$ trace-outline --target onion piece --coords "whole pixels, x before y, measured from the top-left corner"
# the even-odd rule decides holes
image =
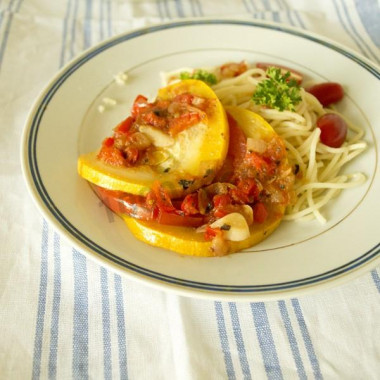
[[[252,138],[248,137],[247,140],[247,150],[253,152],[260,153],[260,154],[264,153],[267,149],[267,143],[262,139]]]
[[[247,239],[250,235],[250,231],[247,222],[245,218],[242,214],[234,212],[236,213],[231,213],[217,220],[210,225],[211,228],[221,228],[223,231],[223,236],[225,240],[236,241],[241,241]]]

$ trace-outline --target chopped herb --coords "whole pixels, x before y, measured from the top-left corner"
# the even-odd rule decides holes
[[[231,226],[232,225],[227,224],[223,224],[220,228],[221,230],[225,230],[226,231],[230,230]]]
[[[295,164],[294,167],[294,173],[295,175],[298,174],[299,170],[300,170],[300,166],[297,164]]]
[[[207,70],[203,70],[197,69],[199,70],[195,70],[193,73],[185,72],[181,72],[180,74],[180,78],[181,80],[188,79],[193,79],[200,80],[206,83],[206,84],[213,85],[217,83],[217,79],[215,75],[206,71]]]
[[[190,185],[192,185],[194,182],[194,180],[190,180],[182,179],[177,182],[182,186],[184,190],[188,189]]]
[[[164,173],[168,173],[170,171],[170,167],[164,169]]]
[[[296,106],[301,100],[299,84],[293,79],[289,79],[291,75],[289,71],[282,75],[281,73],[281,69],[273,67],[269,67],[266,72],[268,77],[269,78],[264,80],[257,85],[255,93],[253,95],[252,100],[259,105],[264,105],[282,111],[287,110],[294,111]]]

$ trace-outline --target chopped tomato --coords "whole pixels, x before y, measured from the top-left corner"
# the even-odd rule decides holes
[[[248,204],[253,202],[258,199],[260,192],[259,188],[256,182],[253,178],[247,178],[243,180],[241,179],[238,183],[237,188],[231,190],[230,193],[234,201],[240,204]]]
[[[213,200],[214,208],[213,213],[215,217],[219,218],[223,217],[229,213],[231,212],[232,199],[230,195],[226,194],[224,194],[214,195]]]
[[[132,117],[127,117],[125,120],[118,124],[114,130],[116,131],[114,132],[126,134],[129,132],[134,121],[134,118]]]
[[[198,204],[198,195],[197,193],[187,194],[183,201],[181,205],[181,209],[185,214],[186,215],[192,215],[197,214],[199,213]]]
[[[148,104],[148,100],[145,96],[141,95],[138,95],[135,100],[132,107],[131,113],[132,117],[135,117],[139,115],[142,109],[143,110]]]
[[[107,147],[112,147],[114,144],[114,138],[110,137],[108,138],[107,138],[103,141],[103,145]]]
[[[169,133],[172,137],[176,135],[182,131],[194,125],[198,124],[201,120],[203,115],[199,112],[189,112],[181,115],[175,118],[169,120]]]
[[[250,165],[254,167],[258,172],[267,171],[268,167],[268,164],[266,160],[260,155],[254,152],[248,152],[246,155],[246,162]]]
[[[204,236],[205,240],[209,241],[213,239],[217,236],[222,234],[222,232],[220,228],[212,228],[209,226],[207,226],[206,229]]]
[[[113,145],[109,146],[110,141],[111,140],[107,139],[106,140],[103,144],[97,156],[97,158],[106,163],[113,166],[123,166],[127,164],[127,163],[121,151],[119,150],[115,147]]]
[[[136,147],[130,146],[129,146],[125,148],[126,158],[126,160],[129,162],[127,163],[134,164],[138,159],[139,155],[139,151]]]
[[[151,111],[143,112],[139,117],[139,121],[143,121],[142,122],[153,126],[160,129],[165,129],[167,126],[167,121],[164,117],[160,116],[153,110]]]
[[[251,178],[247,178],[247,179],[239,181],[238,186],[238,188],[244,192],[246,194],[250,196],[253,196],[256,200],[258,196],[260,192],[260,191],[256,182],[255,179]]]
[[[191,105],[195,97],[193,94],[187,93],[181,93],[183,94],[176,95],[173,100],[173,102],[185,103],[186,104]]]
[[[171,199],[168,193],[162,185],[157,181],[153,184],[152,189],[152,195],[155,202],[155,204],[159,209],[159,210],[167,212],[170,211],[174,211],[176,210],[172,203]]]
[[[239,63],[233,63],[235,62],[225,64],[220,67],[220,71],[223,78],[230,78],[238,76],[245,72],[248,68],[247,64],[243,61]]]
[[[213,203],[215,208],[225,207],[226,206],[231,204],[232,200],[232,198],[227,194],[218,194],[213,197]]]
[[[264,223],[266,220],[268,216],[268,212],[267,209],[263,203],[256,203],[253,208],[254,218],[254,222],[259,223]]]
[[[150,221],[155,221],[161,224],[178,226],[193,227],[198,227],[204,224],[204,217],[200,216],[186,216],[181,211],[173,209],[174,210],[166,211],[162,208],[156,207],[155,212],[153,212],[152,208],[148,206],[148,198],[130,194],[119,191],[109,190],[98,186],[94,186],[96,193],[109,209],[118,214],[124,214],[141,220]]]

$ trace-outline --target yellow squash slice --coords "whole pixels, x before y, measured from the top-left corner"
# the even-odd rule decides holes
[[[155,151],[154,155],[157,159],[156,165],[142,165],[131,167],[117,167],[106,164],[97,158],[97,152],[81,155],[78,160],[78,172],[83,178],[96,185],[112,190],[116,190],[139,195],[146,195],[155,181],[159,181],[166,189],[171,197],[178,197],[197,189],[202,185],[211,183],[216,173],[222,165],[227,152],[229,137],[228,125],[224,109],[211,88],[201,81],[195,80],[184,80],[160,89],[158,93],[158,99],[171,101],[175,96],[188,93],[210,101],[211,106],[206,109],[206,119],[201,122],[186,129],[174,136],[170,136],[150,126],[143,126],[141,130],[152,140]],[[166,170],[170,166],[170,171]]]
[[[206,241],[203,233],[196,232],[196,228],[163,225],[153,222],[147,222],[138,220],[127,216],[123,216],[125,222],[135,237],[140,240],[148,244],[174,251],[180,254],[203,257],[210,257],[215,256],[211,241]],[[249,237],[240,241],[226,241],[227,246],[227,253],[233,253],[254,246],[266,238],[277,228],[281,221],[285,210],[285,206],[279,204],[273,206],[267,220],[263,223],[255,223],[249,227]],[[261,138],[265,140],[270,140],[275,133],[271,126],[260,116],[250,111],[236,107],[230,107],[226,110],[236,121],[247,137],[254,138]]]
[[[122,216],[130,230],[136,238],[150,245],[163,248],[185,255],[204,257],[214,257],[215,255],[212,249],[212,242],[204,240],[204,234],[195,232],[194,228],[163,225],[156,223],[140,221],[136,219],[126,216]],[[268,219],[264,224],[250,226],[250,235],[247,239],[240,241],[225,241],[228,245],[227,252],[231,253],[240,251],[256,245],[267,237],[277,228],[281,221],[281,217],[273,217]]]

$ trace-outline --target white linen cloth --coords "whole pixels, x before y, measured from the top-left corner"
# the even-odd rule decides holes
[[[123,278],[88,259],[57,234],[38,212],[26,190],[21,172],[19,153],[21,135],[28,111],[38,94],[59,68],[84,49],[110,36],[139,27],[176,18],[212,16],[242,17],[269,20],[313,31],[342,43],[379,64],[380,60],[380,20],[379,3],[374,0],[204,0],[143,0],[139,1],[105,0],[1,0],[0,5],[0,111],[1,123],[0,228],[1,250],[0,283],[0,379],[219,379],[380,379],[380,285],[379,268],[345,285],[303,297],[269,302],[226,302],[192,299],[165,293]]]

